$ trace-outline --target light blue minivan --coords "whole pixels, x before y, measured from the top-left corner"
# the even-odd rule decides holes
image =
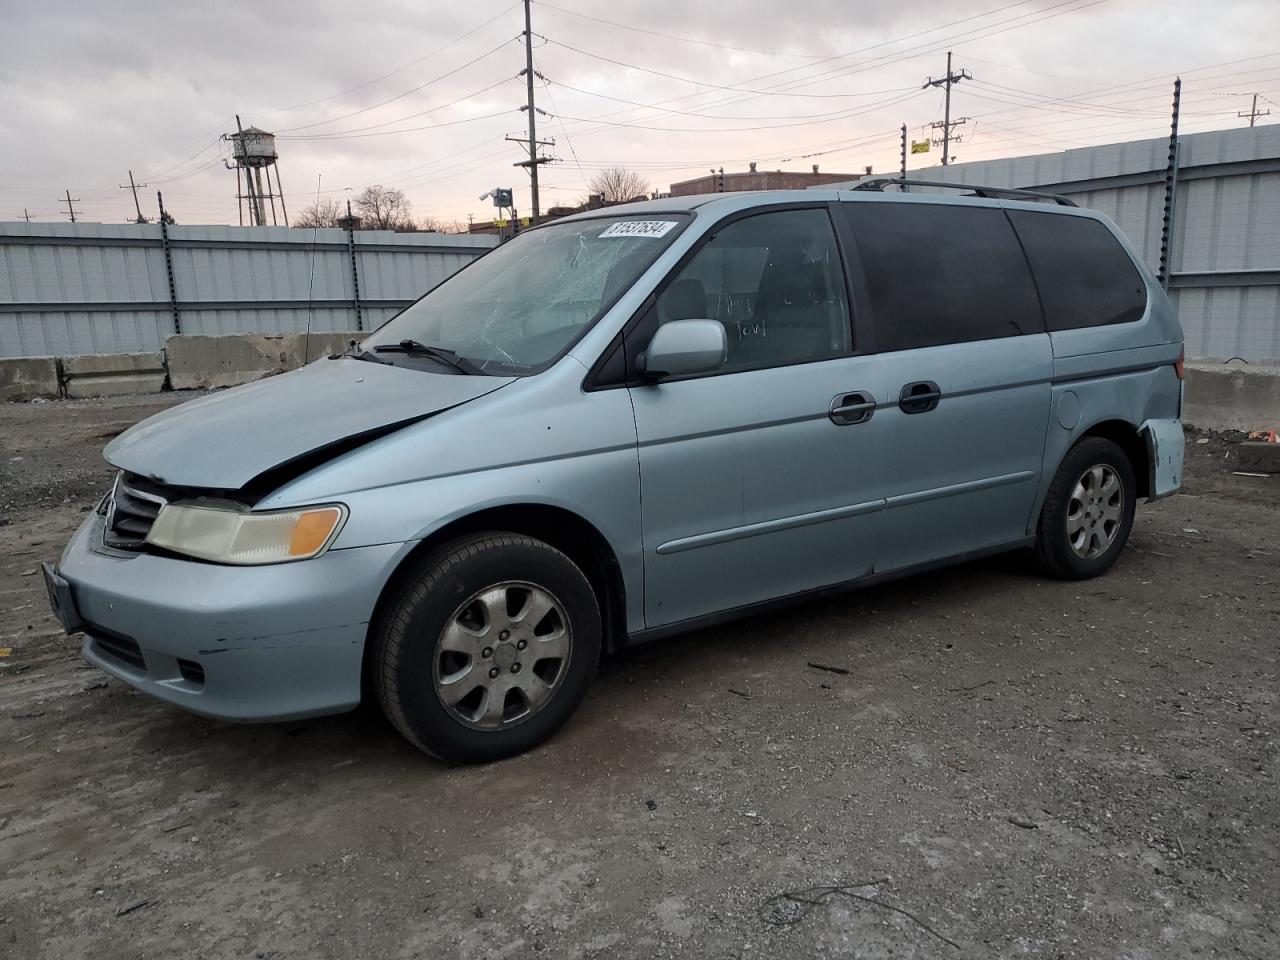
[[[558,220],[522,234],[461,270],[352,349],[290,373],[186,403],[132,427],[104,451],[119,478],[46,576],[52,603],[68,632],[84,632],[84,655],[103,670],[161,699],[212,717],[265,721],[340,712],[374,696],[395,726],[420,749],[452,761],[488,760],[527,749],[560,728],[584,696],[602,652],[821,594],[1001,551],[1030,548],[1054,575],[1081,579],[1107,571],[1127,541],[1137,501],[1170,495],[1181,483],[1182,332],[1163,289],[1108,219],[1051,196],[973,187],[966,195],[898,191],[877,180],[868,189],[707,195],[628,204]]]

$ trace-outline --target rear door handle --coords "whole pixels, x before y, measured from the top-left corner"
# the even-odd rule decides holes
[[[829,416],[832,422],[838,425],[854,425],[867,422],[872,416],[876,408],[876,403],[873,396],[865,390],[851,393],[839,395],[832,400],[829,410]]]
[[[931,381],[919,381],[906,384],[902,389],[899,400],[899,405],[904,413],[913,414],[928,412],[934,410],[939,404],[942,394],[938,385]]]

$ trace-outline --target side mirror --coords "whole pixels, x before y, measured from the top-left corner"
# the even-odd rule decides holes
[[[647,379],[653,380],[711,372],[720,368],[727,359],[728,340],[724,326],[718,321],[706,319],[684,319],[667,322],[658,327],[646,351],[639,359],[640,370]]]

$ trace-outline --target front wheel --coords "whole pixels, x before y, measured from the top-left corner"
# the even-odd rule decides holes
[[[1126,543],[1133,523],[1137,491],[1134,469],[1125,452],[1113,442],[1099,437],[1085,437],[1068,452],[1052,481],[1040,515],[1036,551],[1041,564],[1053,575],[1066,579],[1085,579],[1102,574],[1113,564]]]
[[[601,645],[601,619],[595,594],[585,575],[565,554],[543,542],[522,535],[493,533],[457,540],[427,557],[407,578],[380,617],[374,631],[373,681],[383,710],[396,728],[420,749],[441,759],[459,762],[489,761],[521,752],[546,739],[566,721],[583,698],[598,663]]]

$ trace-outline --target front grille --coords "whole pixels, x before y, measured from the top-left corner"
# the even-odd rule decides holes
[[[146,671],[146,664],[139,646],[134,639],[117,634],[111,634],[91,626],[88,631],[93,644],[101,654],[141,671]]]
[[[118,477],[107,505],[107,525],[104,538],[109,546],[127,549],[140,549],[161,508],[175,497],[175,492],[166,486],[123,471]]]

